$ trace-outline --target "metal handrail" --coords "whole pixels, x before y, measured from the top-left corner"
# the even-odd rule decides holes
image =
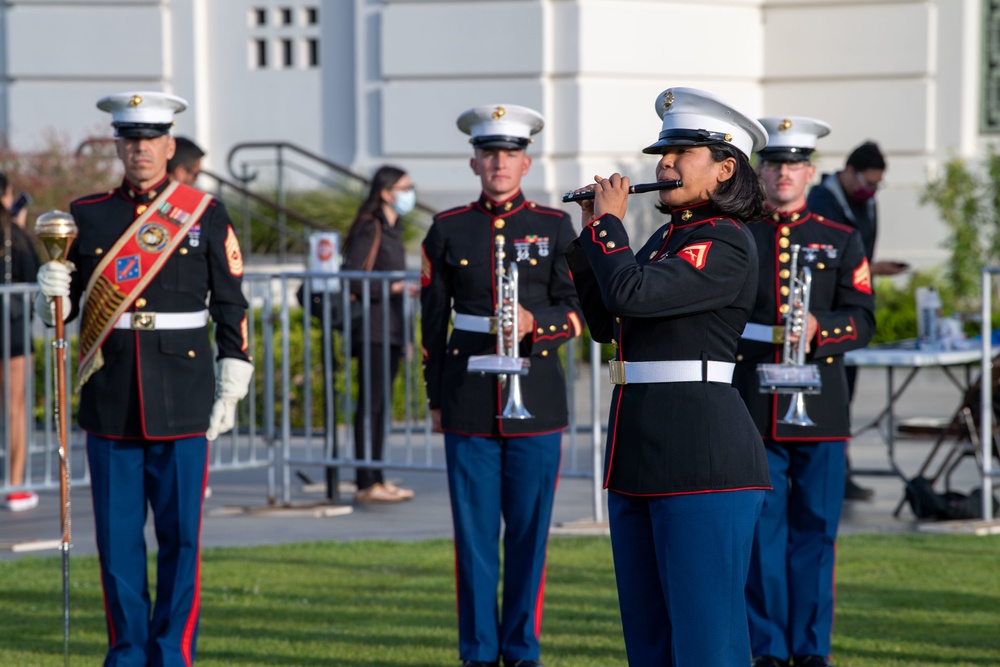
[[[242,142],[235,145],[230,149],[226,160],[227,168],[234,179],[248,183],[257,178],[258,172],[249,173],[245,176],[240,176],[235,169],[234,160],[237,153],[246,150],[273,149],[280,155],[282,151],[286,150],[314,161],[349,180],[354,182],[366,188],[370,187],[370,180],[338,164],[319,154],[293,143],[282,141],[261,141],[259,142]],[[437,213],[437,209],[418,201],[415,207],[428,215],[433,215]],[[282,162],[278,158],[275,162]]]

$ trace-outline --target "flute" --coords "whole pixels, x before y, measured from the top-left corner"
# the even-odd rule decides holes
[[[646,192],[680,188],[683,184],[682,179],[633,185],[629,187],[629,194],[643,193]],[[562,200],[565,203],[595,199],[595,190],[588,190],[590,191],[578,192],[570,191],[563,195]]]

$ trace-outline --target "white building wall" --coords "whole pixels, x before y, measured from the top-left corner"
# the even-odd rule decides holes
[[[888,156],[887,188],[879,195],[882,223],[877,253],[925,266],[943,260],[943,230],[933,210],[919,205],[919,193],[940,163],[953,155],[979,157],[993,137],[979,133],[981,0],[13,0],[0,5],[0,128],[20,150],[37,146],[52,129],[76,142],[89,134],[110,135],[109,118],[93,106],[101,95],[127,89],[167,90],[189,99],[192,109],[178,117],[177,132],[191,136],[208,150],[207,166],[224,172],[226,153],[237,142],[278,140],[302,144],[364,174],[389,161],[412,171],[423,199],[441,207],[467,201],[477,195],[478,183],[468,168],[469,145],[453,124],[460,111],[477,104],[519,103],[540,109],[548,123],[531,150],[535,163],[524,187],[528,195],[555,204],[563,191],[590,181],[593,175],[621,171],[637,181],[651,180],[653,159],[639,153],[659,132],[652,100],[668,85],[707,88],[754,114],[810,114],[830,121],[835,131],[822,142],[817,160],[822,171],[838,170],[852,147],[869,138],[879,141]],[[319,39],[319,67],[308,65],[305,50],[310,39]],[[268,65],[256,66],[256,41],[267,42]],[[284,66],[282,39],[294,43],[294,63]],[[650,211],[652,200],[638,197],[632,211]],[[318,8],[318,25],[306,22],[308,8]],[[281,18],[285,7],[293,12],[289,26]]]

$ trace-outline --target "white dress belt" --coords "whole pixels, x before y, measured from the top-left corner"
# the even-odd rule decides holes
[[[147,311],[127,312],[121,315],[115,323],[113,328],[118,329],[147,330],[174,330],[202,328],[207,325],[209,317],[208,309],[202,311],[178,313],[174,312],[151,312]]]
[[[743,339],[774,344],[782,344],[784,335],[784,327],[751,323],[747,323],[742,334]]]
[[[626,362],[613,360],[608,363],[612,384],[664,383],[683,382],[700,382],[704,380],[710,382],[731,383],[735,365],[731,362],[687,360],[637,362]]]
[[[455,313],[453,324],[454,329],[472,332],[480,333],[497,334],[496,318],[487,316],[476,316],[459,313]]]

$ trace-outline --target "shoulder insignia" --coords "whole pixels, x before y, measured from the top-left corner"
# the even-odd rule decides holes
[[[711,241],[707,241],[689,245],[681,249],[676,254],[690,263],[696,268],[700,270],[704,267],[707,259],[707,254],[712,243]]]
[[[853,286],[859,291],[866,294],[872,294],[872,289],[870,271],[867,258],[865,258],[859,266],[853,271]]]

